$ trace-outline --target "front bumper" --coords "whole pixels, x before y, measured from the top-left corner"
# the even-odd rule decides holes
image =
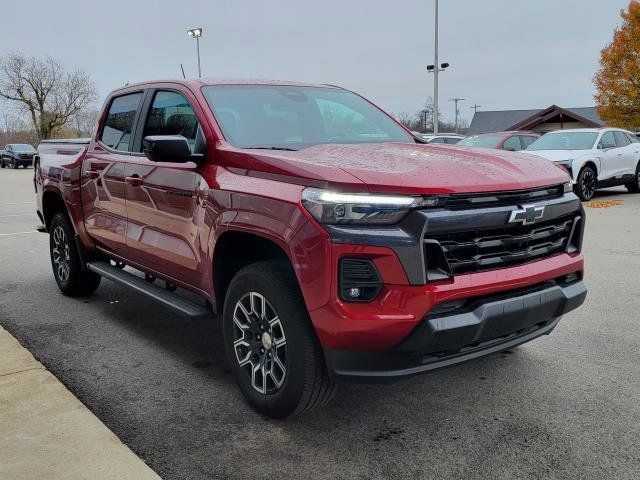
[[[325,350],[327,366],[332,377],[337,381],[366,382],[387,382],[457,364],[516,346],[553,331],[561,316],[578,307],[584,302],[587,292],[585,284],[580,280],[565,284],[561,278],[521,290],[471,299],[468,304],[449,314],[428,314],[409,336],[391,350],[378,352],[334,349]]]

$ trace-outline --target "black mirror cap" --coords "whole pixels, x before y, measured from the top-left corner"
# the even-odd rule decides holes
[[[186,162],[194,160],[186,138],[179,135],[160,135],[156,136],[148,136],[143,139],[143,152],[146,157],[155,162]]]

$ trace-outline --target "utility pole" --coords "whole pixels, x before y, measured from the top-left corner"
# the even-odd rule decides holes
[[[469,108],[475,109],[474,110],[474,114],[477,113],[477,109],[483,106],[475,104]]]
[[[453,101],[455,105],[455,118],[454,125],[455,133],[458,133],[458,122],[459,114],[458,103],[467,99],[464,98],[456,97],[453,98],[449,101]]]
[[[427,71],[434,74],[434,83],[433,106],[433,133],[438,135],[439,123],[438,86],[438,76],[439,72],[443,71],[451,65],[448,63],[439,64],[438,37],[439,39],[438,30],[438,0],[435,0],[435,29],[434,27],[435,35],[434,64],[427,66]]]
[[[434,97],[433,114],[434,118],[433,121],[433,125],[434,135],[438,134],[439,125],[438,102],[438,79],[439,67],[438,69],[439,61],[438,42],[439,36],[438,31],[439,1],[435,0],[435,36],[434,63]]]

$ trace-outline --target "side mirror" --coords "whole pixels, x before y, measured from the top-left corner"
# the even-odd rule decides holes
[[[192,155],[187,139],[179,135],[161,135],[157,136],[148,136],[143,139],[143,152],[146,157],[155,162],[171,162],[180,163],[192,161],[196,161],[196,157],[202,157],[199,155]]]

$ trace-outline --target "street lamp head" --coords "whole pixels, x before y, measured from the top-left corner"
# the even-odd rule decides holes
[[[429,71],[433,71],[435,68],[435,66],[433,65],[427,65],[427,70]]]
[[[451,65],[448,63],[441,63],[441,65],[440,65],[442,69],[445,69],[449,67]]]
[[[187,31],[188,36],[196,38],[198,38],[202,36],[203,28],[201,27],[197,27]]]

